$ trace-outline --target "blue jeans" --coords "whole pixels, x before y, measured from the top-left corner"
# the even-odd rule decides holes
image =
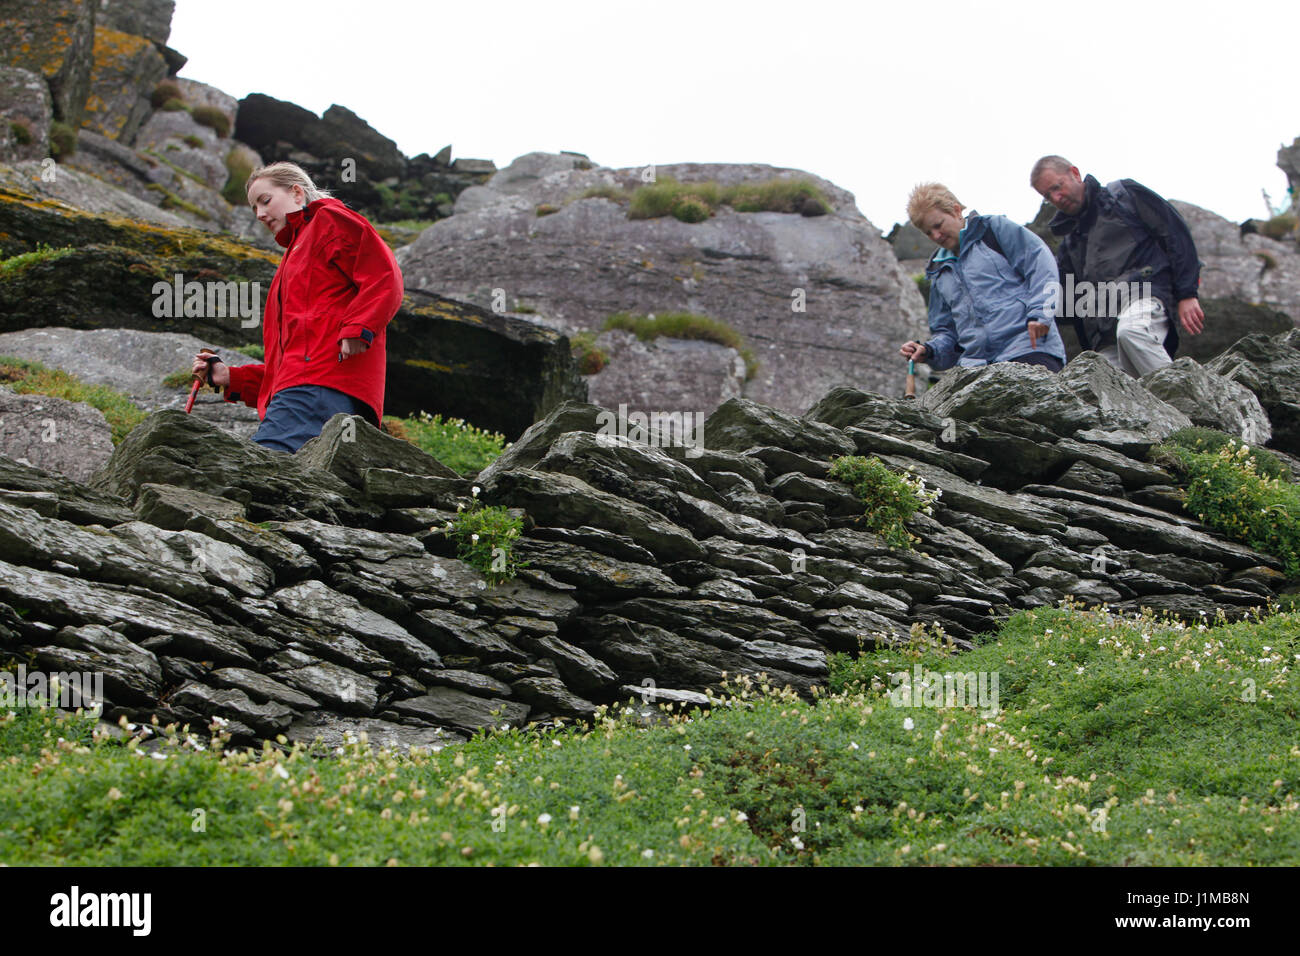
[[[294,453],[309,440],[319,436],[325,423],[335,415],[340,413],[360,415],[368,421],[373,420],[373,413],[365,403],[338,390],[318,385],[302,385],[284,389],[274,394],[267,408],[267,413],[251,440],[272,450]]]

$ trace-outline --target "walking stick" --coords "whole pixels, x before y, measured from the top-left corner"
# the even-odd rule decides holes
[[[915,359],[909,359],[906,383],[905,398],[910,399],[915,399],[916,395]]]
[[[185,409],[185,414],[190,414],[198,392],[204,383],[202,377],[196,375],[189,394]],[[207,369],[209,377],[211,373],[211,364],[219,359],[218,353],[205,348],[200,350],[200,356],[204,357],[207,364]]]

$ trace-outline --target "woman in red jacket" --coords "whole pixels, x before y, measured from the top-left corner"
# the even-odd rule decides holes
[[[403,278],[392,252],[365,218],[314,185],[307,173],[294,163],[280,162],[254,170],[247,184],[247,198],[256,215],[285,250],[270,287],[263,318],[264,364],[233,367],[196,355],[193,374],[225,392],[225,400],[257,407],[262,422],[252,440],[266,447],[292,453],[320,432],[325,422],[338,413],[359,414],[377,426],[382,419],[386,361],[385,328],[402,303]]]

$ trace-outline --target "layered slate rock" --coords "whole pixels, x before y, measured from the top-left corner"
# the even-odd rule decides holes
[[[336,749],[362,739],[404,748],[445,746],[484,728],[591,719],[598,708],[638,696],[697,707],[726,680],[745,675],[810,696],[828,680],[830,655],[910,642],[916,625],[938,625],[961,648],[979,642],[1013,611],[1072,600],[1132,610],[1147,606],[1197,621],[1201,611],[1240,618],[1290,586],[1276,560],[1214,534],[1183,512],[1172,477],[1144,459],[1151,445],[1180,419],[1137,381],[1116,379],[1087,359],[1070,377],[999,367],[958,371],[937,409],[842,387],[827,394],[802,418],[740,398],[722,404],[704,424],[704,445],[642,442],[609,429],[605,410],[581,402],[562,402],[472,482],[355,416],[337,416],[296,456],[270,452],[175,411],[155,412],[121,444],[90,487],[0,458],[0,656],[24,657],[50,670],[102,672],[107,717],[222,726],[239,742],[277,737]],[[923,477],[942,494],[932,514],[909,519],[916,549],[893,548],[860,525],[862,507],[846,486],[828,477],[836,457],[861,452]],[[495,585],[457,554],[442,529],[475,497],[524,517],[516,577]],[[1286,389],[1259,371],[1285,359],[1275,342],[1251,364],[1258,388]],[[1006,389],[1019,389],[1031,418],[1012,416]],[[1182,375],[1194,395],[1210,374],[1193,368]],[[1157,412],[1138,420],[1144,402]]]

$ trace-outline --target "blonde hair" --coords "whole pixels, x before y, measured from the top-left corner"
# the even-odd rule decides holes
[[[940,183],[931,182],[917,185],[910,194],[907,206],[909,220],[915,226],[924,231],[921,220],[931,209],[937,209],[944,213],[955,214],[961,204],[949,189]]]
[[[296,163],[281,161],[257,168],[249,176],[245,184],[245,194],[253,182],[260,179],[266,179],[274,185],[287,189],[296,185],[303,189],[307,203],[332,196],[330,192],[317,187],[306,172]]]

